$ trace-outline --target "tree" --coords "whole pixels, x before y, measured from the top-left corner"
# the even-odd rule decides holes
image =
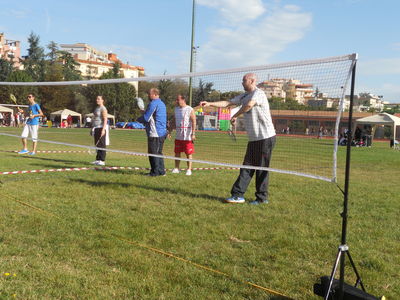
[[[49,49],[49,51],[46,55],[46,57],[48,57],[51,64],[55,63],[57,61],[58,57],[58,53],[59,51],[57,43],[53,42],[55,41],[49,41],[51,42],[47,45],[47,49]]]
[[[28,38],[29,47],[28,50],[28,54],[27,58],[23,62],[24,68],[34,81],[43,81],[45,76],[45,58],[44,49],[39,44],[40,40],[39,36],[31,32]]]
[[[5,81],[7,78],[13,71],[14,70],[13,63],[5,59],[1,58],[0,59],[0,81]]]
[[[39,93],[41,101],[43,113],[47,114],[50,112],[66,108],[73,109],[73,105],[74,91],[75,86],[41,86],[39,89]],[[58,64],[52,64],[48,65],[44,80],[47,81],[64,81],[62,70],[62,66]]]
[[[74,81],[81,80],[82,78],[81,73],[77,68],[79,65],[79,63],[75,61],[75,60],[72,55],[72,54],[66,51],[57,51],[58,59],[61,62],[64,79],[64,80],[69,81]]]
[[[0,99],[6,103],[14,104],[10,98],[10,94],[13,94],[16,98],[18,104],[26,104],[27,102],[26,98],[29,93],[37,94],[37,87],[27,86],[0,86]],[[29,74],[24,70],[15,70],[9,74],[5,81],[10,82],[31,82],[33,81]]]
[[[201,101],[205,101],[209,100],[209,96],[213,90],[213,88],[212,88],[214,84],[211,82],[204,83],[206,82],[204,82],[200,79],[198,88],[195,89],[194,98],[193,96],[193,101],[192,105],[194,106],[198,106]]]

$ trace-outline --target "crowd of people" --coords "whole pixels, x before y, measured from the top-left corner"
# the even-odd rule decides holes
[[[249,73],[243,76],[242,85],[245,92],[228,101],[207,102],[203,101],[199,104],[203,107],[217,107],[222,108],[241,107],[231,118],[230,123],[234,126],[238,117],[243,115],[245,127],[248,137],[247,151],[244,157],[243,166],[231,190],[231,196],[224,200],[228,203],[245,203],[244,195],[253,176],[255,175],[256,187],[255,199],[249,204],[259,204],[268,203],[269,171],[256,169],[251,167],[269,167],[271,156],[276,140],[276,135],[270,112],[268,100],[266,94],[257,87],[257,76],[253,73]],[[183,152],[189,160],[187,164],[186,175],[192,175],[192,159],[195,152],[194,143],[196,139],[196,118],[193,107],[188,106],[184,95],[178,94],[176,98],[176,107],[174,113],[174,120],[168,126],[166,105],[160,97],[160,91],[156,88],[152,88],[147,92],[150,102],[146,108],[140,108],[143,114],[137,121],[143,123],[146,129],[150,168],[150,172],[146,175],[153,177],[160,176],[166,176],[166,171],[164,166],[163,149],[165,140],[174,129],[176,133],[174,150],[176,158],[180,158]],[[96,107],[93,113],[93,117],[90,121],[91,131],[96,149],[96,159],[93,164],[104,167],[106,158],[106,148],[109,143],[109,128],[107,120],[107,109],[105,105],[106,100],[101,94],[96,97]],[[36,151],[38,136],[39,118],[44,116],[32,93],[28,95],[29,106],[27,110],[28,118],[21,135],[23,147],[19,154],[35,155]],[[180,160],[176,159],[172,174],[180,173]],[[27,138],[30,134],[33,142],[32,152],[27,150]],[[19,108],[18,113],[25,114],[23,110]],[[71,125],[67,118],[67,126]]]

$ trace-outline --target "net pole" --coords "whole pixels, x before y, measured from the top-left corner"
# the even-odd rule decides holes
[[[192,9],[192,23],[191,42],[190,69],[190,73],[194,72],[193,71],[193,67],[194,51],[194,45],[195,25],[195,0],[193,0]],[[192,106],[193,91],[192,82],[193,80],[191,76],[189,79],[189,106]]]
[[[346,245],[347,231],[348,209],[348,200],[350,180],[351,147],[352,139],[353,138],[352,131],[353,104],[354,96],[355,79],[356,67],[356,63],[355,63],[352,70],[351,88],[350,95],[349,117],[348,120],[348,136],[346,154],[345,180],[344,193],[343,209],[342,216],[342,225],[341,246]],[[339,292],[339,299],[342,300],[344,293],[344,287],[345,265],[345,255],[341,255],[340,260],[340,269]]]

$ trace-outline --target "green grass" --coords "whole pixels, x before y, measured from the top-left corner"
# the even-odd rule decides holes
[[[0,176],[0,299],[10,299],[15,294],[17,299],[279,299],[271,294],[242,283],[248,281],[282,293],[294,299],[322,299],[313,295],[312,286],[320,276],[330,274],[340,240],[343,195],[334,184],[301,177],[272,173],[270,177],[270,205],[258,207],[222,204],[220,200],[227,196],[239,171],[196,171],[190,178],[182,174],[150,179],[143,175],[144,171],[123,170],[109,171],[90,170],[77,172],[39,173]],[[368,292],[377,295],[384,295],[389,299],[398,299],[400,295],[400,229],[398,225],[399,198],[400,152],[389,149],[388,143],[377,143],[371,148],[352,148],[352,157],[348,234],[348,245]],[[1,136],[0,171],[25,170],[72,167],[88,167],[93,157],[86,153],[38,154],[34,157],[22,156],[9,152],[21,148],[19,139]],[[331,152],[328,141],[279,138],[273,161],[274,166],[296,166],[296,149],[301,149],[301,156],[318,167],[319,158]],[[229,162],[241,160],[244,153],[245,139],[241,137],[233,148],[225,134],[215,133],[200,134],[194,158],[205,159],[212,153],[220,160],[230,154]],[[146,152],[144,132],[112,131],[112,148]],[[87,130],[46,129],[40,131],[40,138],[79,144],[92,145]],[[107,165],[148,167],[148,159],[109,152]],[[155,248],[230,275],[226,277],[198,268],[191,264],[152,251],[145,247]],[[339,148],[339,186],[343,186],[345,148]],[[61,146],[41,143],[38,150],[65,149]],[[346,281],[354,284],[354,275],[349,265],[346,269]],[[165,154],[172,155],[172,141],[166,141]],[[250,199],[254,196],[254,181],[245,196]],[[0,128],[2,132],[19,134],[20,130]],[[173,166],[173,161],[165,161],[168,168]],[[121,241],[118,236],[133,242]],[[216,141],[221,141],[214,150]]]

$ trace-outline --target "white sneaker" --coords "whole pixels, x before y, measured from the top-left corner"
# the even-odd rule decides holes
[[[99,161],[97,160],[92,162],[90,163],[96,165],[97,165]]]
[[[105,162],[103,161],[98,161],[96,164],[96,165],[101,166],[105,166]]]
[[[181,171],[177,168],[174,168],[171,173],[176,174],[177,174]]]
[[[187,177],[188,176],[191,176],[192,174],[192,172],[189,168],[186,172]]]

